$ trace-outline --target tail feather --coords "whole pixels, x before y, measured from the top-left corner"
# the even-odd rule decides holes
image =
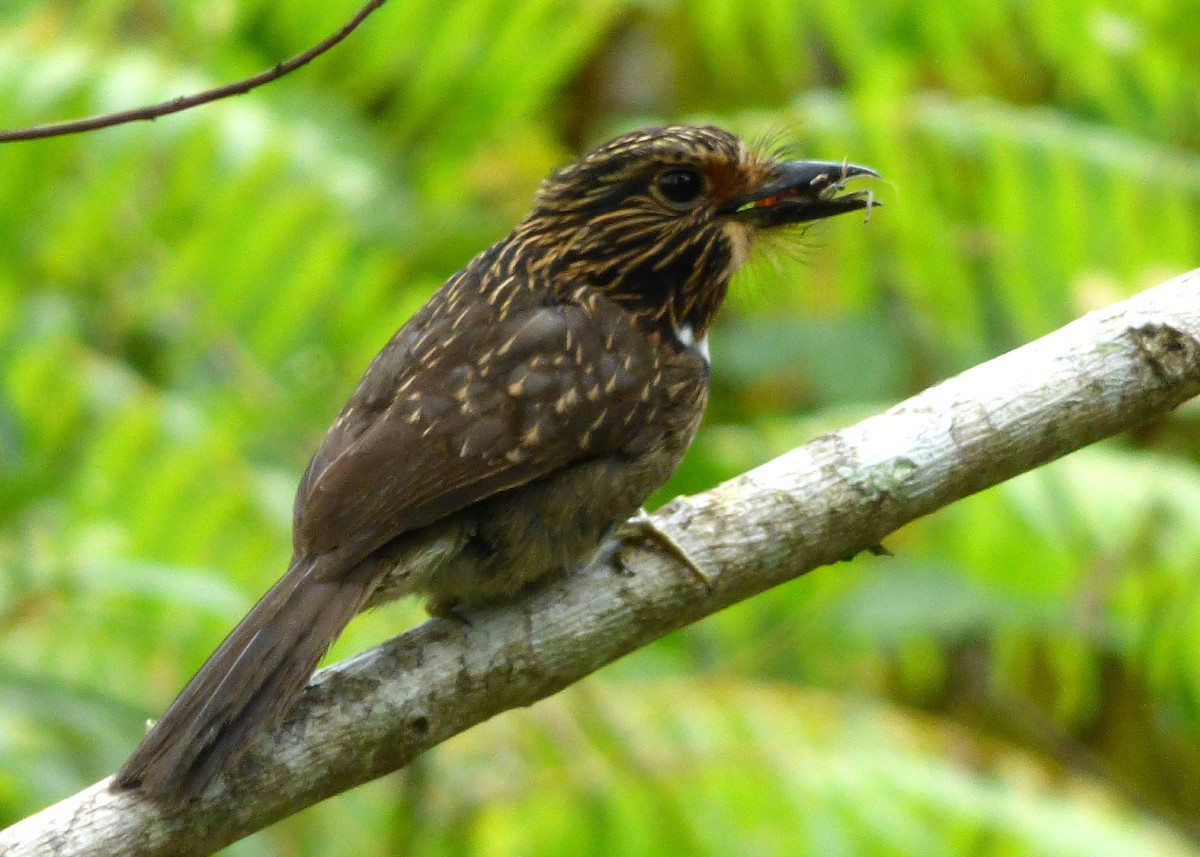
[[[262,598],[201,667],[112,780],[115,789],[140,788],[148,797],[171,801],[199,796],[217,773],[235,762],[258,734],[291,705],[334,640],[365,603],[376,582],[370,575],[345,576],[333,583],[315,578],[312,562],[294,562],[286,575]]]

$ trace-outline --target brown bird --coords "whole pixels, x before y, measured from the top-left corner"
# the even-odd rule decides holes
[[[736,272],[759,234],[873,206],[869,192],[840,193],[847,178],[877,175],[865,167],[826,162],[778,160],[716,127],[676,126],[635,131],[605,143],[544,181],[529,215],[513,231],[448,280],[375,357],[301,478],[294,508],[293,558],[284,577],[263,597],[199,670],[113,779],[117,789],[139,788],[152,800],[175,801],[195,797],[294,701],[327,649],[357,612],[403,595],[424,594],[432,614],[512,596],[530,583],[586,564],[613,546],[619,528],[675,470],[701,422],[709,387],[708,331]]]

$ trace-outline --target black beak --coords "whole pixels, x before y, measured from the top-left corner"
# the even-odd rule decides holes
[[[867,209],[880,204],[869,191],[855,191],[838,196],[847,180],[864,176],[879,178],[879,174],[870,168],[846,163],[818,161],[786,161],[778,164],[774,177],[769,181],[749,194],[733,200],[721,212],[748,221],[758,226],[767,227],[815,221],[851,211]]]

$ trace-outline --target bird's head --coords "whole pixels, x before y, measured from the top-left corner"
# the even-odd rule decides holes
[[[732,134],[714,126],[671,126],[630,132],[595,148],[544,181],[532,210],[517,232],[539,248],[533,267],[571,282],[593,284],[639,315],[671,327],[677,334],[686,325],[691,335],[702,338],[724,298],[730,277],[747,259],[757,236],[876,205],[869,191],[841,192],[847,179],[878,174],[865,167],[836,162],[781,160],[751,147]]]

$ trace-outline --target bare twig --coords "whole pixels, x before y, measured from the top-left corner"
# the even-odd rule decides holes
[[[148,121],[232,96],[242,94],[282,77],[303,66],[343,41],[372,13],[387,0],[370,0],[342,28],[310,49],[279,64],[260,74],[188,96],[182,96],[157,104],[81,119],[11,130],[0,130],[0,143],[33,140],[85,132],[138,121]]]
[[[968,371],[859,424],[831,433],[703,494],[675,500],[656,515],[656,523],[680,542],[711,579],[707,588],[665,556],[643,551],[630,559],[631,577],[598,566],[551,583],[520,602],[477,611],[469,624],[434,619],[370,651],[317,673],[294,710],[200,800],[183,808],[157,807],[133,793],[112,793],[105,780],[0,833],[2,857],[201,856],[332,795],[402,767],[433,746],[503,711],[543,699],[656,638],[823,565],[869,550],[901,525],[990,486],[1153,418],[1200,392],[1200,269],[1095,313],[1030,344]]]

